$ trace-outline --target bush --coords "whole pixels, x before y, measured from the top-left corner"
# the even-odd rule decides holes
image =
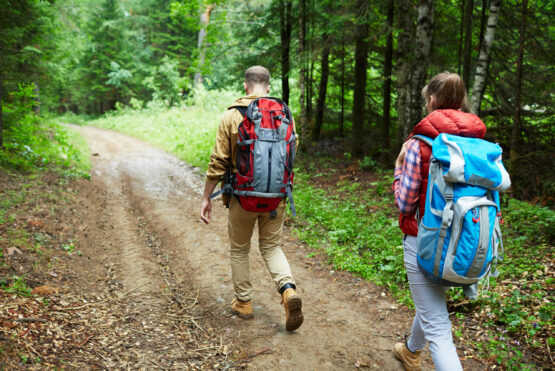
[[[74,133],[70,134],[70,129],[51,120],[43,120],[35,113],[36,97],[34,90],[34,84],[20,86],[19,90],[10,94],[10,101],[4,104],[2,111],[6,118],[6,127],[3,134],[4,142],[3,154],[0,158],[0,166],[6,169],[10,169],[31,172],[37,170],[43,170],[48,167],[57,171],[66,176],[88,176],[89,163],[87,154],[82,154],[86,147],[82,143],[78,145],[79,136]]]

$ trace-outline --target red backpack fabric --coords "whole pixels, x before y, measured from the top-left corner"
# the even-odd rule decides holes
[[[246,107],[231,107],[239,110],[244,117],[238,128],[236,167],[237,173],[230,178],[230,186],[224,186],[221,192],[233,193],[245,210],[255,212],[270,212],[275,216],[275,210],[284,197],[288,196],[293,216],[296,215],[291,195],[293,178],[293,164],[295,157],[296,136],[293,127],[293,121],[291,113],[286,104],[278,98],[268,97],[263,97],[254,100]]]

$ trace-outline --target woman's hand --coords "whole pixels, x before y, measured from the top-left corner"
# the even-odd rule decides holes
[[[395,162],[395,166],[396,168],[404,166],[403,165],[408,145],[410,139],[403,143],[403,144],[399,154]]]

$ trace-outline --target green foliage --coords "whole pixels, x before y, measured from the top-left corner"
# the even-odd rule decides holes
[[[550,288],[555,280],[549,268],[553,261],[553,242],[552,229],[555,211],[511,199],[508,206],[503,210],[504,222],[502,229],[504,239],[505,259],[499,264],[498,269],[500,274],[496,281],[492,281],[491,291],[481,293],[476,305],[472,310],[481,313],[481,326],[492,333],[491,340],[484,344],[482,340],[473,343],[487,356],[494,356],[498,363],[505,364],[512,370],[528,369],[532,367],[524,359],[520,345],[525,345],[531,349],[544,349],[544,342],[550,333],[555,315],[554,304],[545,299],[550,297]]]
[[[31,296],[31,289],[27,285],[25,278],[22,276],[15,276],[15,274],[12,278],[12,283],[9,285],[5,282],[0,283],[1,287],[3,288],[4,292],[11,293],[22,296],[29,297]]]
[[[410,301],[403,261],[402,237],[392,205],[394,204],[389,188],[392,180],[391,176],[384,176],[379,180],[370,184],[370,188],[363,190],[358,182],[344,181],[325,189],[311,185],[317,176],[329,176],[329,174],[312,174],[309,167],[296,172],[295,199],[300,221],[295,233],[311,247],[326,251],[330,260],[337,268],[353,272],[380,285],[384,285],[404,303],[409,305]]]
[[[79,138],[75,133],[70,135],[71,130],[53,121],[43,120],[35,113],[36,97],[33,83],[28,85],[21,85],[19,90],[10,94],[12,103],[5,104],[2,108],[7,127],[4,133],[4,145],[3,154],[0,158],[0,166],[8,169],[21,170],[29,172],[51,168],[67,176],[81,176],[88,177],[89,160],[83,144],[77,145]]]
[[[90,124],[122,132],[150,142],[175,155],[179,158],[203,170],[207,167],[209,156],[214,146],[216,130],[221,116],[227,108],[240,94],[229,91],[209,91],[200,86],[186,102],[196,104],[167,109],[167,105],[160,101],[153,101],[143,110],[134,110],[130,107],[124,108],[120,111],[90,122]]]
[[[506,257],[498,264],[499,278],[490,278],[490,291],[481,290],[477,301],[458,307],[457,321],[453,321],[455,336],[469,339],[485,358],[494,358],[496,362],[513,370],[534,369],[533,364],[523,356],[524,349],[543,349],[552,328],[555,314],[555,306],[549,301],[550,289],[555,281],[550,267],[553,261],[553,230],[555,211],[510,198],[508,206],[503,209],[504,222],[502,228]],[[333,176],[339,166],[337,160],[319,157],[304,159],[296,171],[294,196],[299,218],[294,221],[297,235],[312,249],[325,252],[336,268],[348,270],[387,288],[404,304],[412,306],[403,261],[402,245],[393,196],[390,190],[392,179],[390,175],[385,175],[363,187],[359,183],[350,181],[327,184],[326,179]],[[474,340],[475,335],[468,335],[468,318],[473,318],[487,335]],[[450,305],[464,302],[461,289],[451,289],[448,296]],[[325,184],[316,187],[323,179]]]

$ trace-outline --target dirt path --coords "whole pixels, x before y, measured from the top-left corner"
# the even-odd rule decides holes
[[[285,232],[284,250],[289,259],[303,299],[304,323],[299,330],[289,334],[284,328],[284,313],[277,293],[254,241],[251,256],[251,277],[254,284],[254,320],[242,320],[231,314],[227,306],[233,295],[228,258],[228,239],[226,229],[226,210],[218,202],[214,202],[213,221],[208,227],[198,217],[202,179],[188,165],[161,151],[138,140],[113,132],[91,127],[77,128],[87,138],[93,154],[92,181],[83,190],[86,207],[83,216],[86,245],[98,249],[98,259],[104,263],[115,289],[126,300],[127,333],[118,335],[128,339],[126,362],[134,368],[182,368],[192,366],[182,355],[191,351],[183,337],[187,327],[180,324],[176,303],[182,306],[197,304],[197,315],[209,321],[211,328],[203,329],[207,338],[220,338],[221,344],[230,344],[229,363],[221,364],[221,368],[237,366],[241,358],[245,367],[264,370],[288,369],[301,370],[352,369],[359,367],[387,370],[399,370],[400,366],[391,353],[392,346],[410,327],[410,313],[400,308],[377,287],[343,272],[334,272],[318,258],[306,258],[307,251]],[[118,359],[111,359],[113,365],[118,365]]]

